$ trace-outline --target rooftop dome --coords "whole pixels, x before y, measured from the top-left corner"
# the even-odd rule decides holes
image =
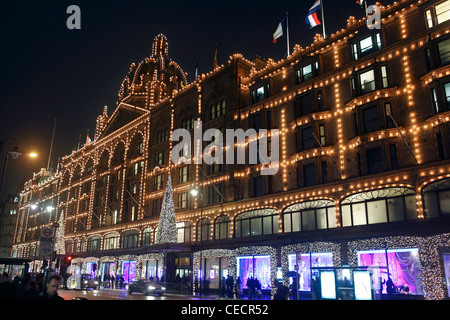
[[[186,84],[186,74],[178,64],[169,58],[168,53],[168,43],[167,39],[163,34],[159,34],[154,38],[152,46],[152,55],[137,65],[135,63],[131,64],[129,72],[122,83],[119,95],[120,102],[124,102],[140,106],[141,107],[150,108],[160,101],[171,96],[173,91],[181,88],[181,83]]]

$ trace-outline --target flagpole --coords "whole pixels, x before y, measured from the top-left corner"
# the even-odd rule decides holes
[[[323,2],[325,1],[321,0],[321,11],[322,17],[323,33],[323,38],[326,39],[325,23],[324,14],[324,9]]]
[[[289,29],[288,16],[288,12],[286,12],[286,22],[287,38],[287,57],[291,56],[290,55],[290,50],[289,33]]]
[[[47,166],[47,171],[51,170],[50,169],[50,163],[51,159],[52,151],[54,140],[55,131],[56,123],[56,119],[55,117],[54,124],[52,134],[52,136],[51,141],[49,154]]]

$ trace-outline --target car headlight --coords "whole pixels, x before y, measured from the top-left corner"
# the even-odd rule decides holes
[[[95,284],[98,284],[98,281],[95,281]]]
[[[89,282],[88,281],[84,281],[85,284]]]
[[[126,284],[126,290],[130,289],[129,288],[128,284],[127,286]]]
[[[166,290],[166,288],[165,287],[161,287],[162,290]]]
[[[154,286],[149,286],[148,289],[150,290],[154,290],[157,288]]]

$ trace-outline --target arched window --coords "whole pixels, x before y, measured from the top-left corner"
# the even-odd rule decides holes
[[[117,234],[113,233],[106,235],[104,239],[104,250],[107,250],[118,249],[118,240],[119,238]]]
[[[98,164],[98,167],[97,172],[99,173],[106,172],[104,171],[108,170],[109,163],[109,153],[105,150],[102,154]]]
[[[127,153],[128,158],[133,159],[137,157],[142,156],[143,152],[143,140],[142,135],[138,133],[132,139],[129,146],[128,155]]]
[[[137,230],[129,230],[131,231],[127,231],[122,234],[121,243],[121,248],[133,248],[138,247],[138,243],[139,235]]]
[[[73,241],[68,241],[66,242],[65,243],[65,253],[73,253]]]
[[[397,188],[389,188],[369,191],[348,196],[341,203],[341,218],[343,227],[361,225],[392,222],[417,219],[417,209],[414,189],[399,187]]]
[[[215,220],[214,227],[214,238],[215,240],[226,239],[230,237],[230,224],[231,218],[227,215],[221,215]]]
[[[422,193],[424,201],[425,215],[426,218],[433,218],[443,216],[450,216],[450,179],[445,179],[443,180],[437,181],[428,185],[424,188]]]
[[[283,214],[284,226],[284,232],[293,232],[322,229],[335,228],[336,226],[336,217],[335,202],[328,200],[317,200],[299,203],[290,206],[285,209]]]
[[[78,181],[81,177],[81,168],[79,165],[75,168],[72,178],[72,182]]]
[[[116,147],[113,154],[111,161],[111,166],[114,167],[123,164],[125,155],[125,147],[123,143],[121,141]]]
[[[191,235],[192,223],[190,222],[178,222],[177,224],[176,222],[177,232],[177,243],[186,243],[191,242]]]
[[[152,243],[152,233],[153,231],[151,227],[148,227],[143,230],[142,239],[142,245],[144,246],[153,244]]]
[[[69,171],[65,171],[67,172],[64,175],[64,177],[62,181],[62,187],[64,187],[68,185],[69,185],[70,179],[70,175]]]
[[[277,210],[273,209],[261,209],[243,213],[237,216],[235,220],[235,237],[246,237],[251,236],[266,235],[278,233],[278,214]]]
[[[92,173],[94,168],[94,162],[92,158],[90,158],[87,162],[85,167],[84,174],[86,176]]]
[[[87,251],[95,251],[100,250],[101,237],[98,235],[91,237],[88,242],[88,246]]]
[[[197,224],[197,241],[201,241],[199,240],[205,241],[210,240],[210,226],[211,224],[209,219],[208,218],[204,218],[200,220],[199,220]]]

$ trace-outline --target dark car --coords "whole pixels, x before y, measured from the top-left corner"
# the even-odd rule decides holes
[[[160,283],[144,279],[140,279],[132,282],[127,285],[127,288],[128,294],[132,294],[133,292],[137,292],[145,294],[155,294],[161,296],[164,294],[166,288]]]
[[[82,274],[81,277],[81,289],[86,289],[91,288],[95,290],[97,289],[98,285],[98,281],[96,281],[94,277],[90,274]]]

